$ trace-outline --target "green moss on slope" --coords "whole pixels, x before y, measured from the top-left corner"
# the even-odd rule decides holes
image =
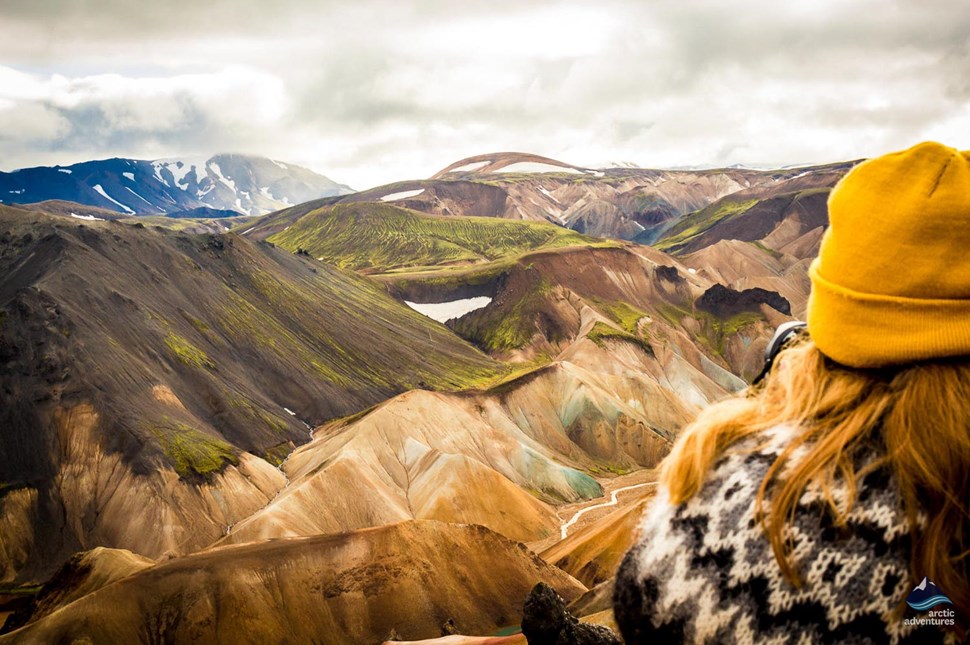
[[[385,272],[406,266],[409,270],[449,264],[491,261],[514,256],[537,249],[592,244],[598,241],[570,230],[546,223],[518,221],[484,217],[442,216],[424,214],[383,203],[360,202],[323,207],[307,214],[286,229],[268,238],[272,242],[292,252],[302,249],[318,259],[341,267],[372,272]]]
[[[599,347],[604,347],[607,340],[616,340],[633,343],[652,355],[653,350],[649,343],[634,334],[619,330],[602,322],[597,322],[585,336]]]
[[[487,352],[498,352],[522,348],[529,343],[537,331],[536,322],[547,306],[547,297],[552,291],[553,285],[545,279],[538,279],[520,296],[515,297],[513,305],[484,311],[471,320],[459,319],[454,328],[459,335],[469,339]]]
[[[212,437],[185,424],[166,420],[152,429],[152,433],[161,445],[167,460],[183,479],[191,480],[202,479],[210,482],[215,474],[222,471],[227,465],[238,465],[239,461],[238,455],[231,445],[223,440]]]
[[[648,315],[644,312],[622,301],[609,301],[597,298],[588,299],[604,314],[619,325],[630,334],[637,335],[638,321]]]
[[[191,344],[188,340],[170,331],[165,340],[165,344],[174,355],[184,364],[197,367],[215,368],[215,365],[205,352]]]
[[[703,233],[718,223],[742,214],[758,203],[758,199],[740,200],[722,199],[700,210],[686,215],[660,239],[653,246],[658,249],[673,252],[680,248],[693,238]]]

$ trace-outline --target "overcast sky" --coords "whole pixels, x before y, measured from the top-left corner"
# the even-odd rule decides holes
[[[358,189],[397,180],[426,177],[462,157],[503,150],[534,152],[584,166],[627,161],[646,167],[738,163],[774,165],[841,160],[879,154],[929,138],[970,149],[970,1],[779,1],[603,0],[580,2],[444,0],[409,1],[229,0],[142,2],[127,0],[0,0],[0,170],[118,156],[148,158],[244,152],[302,164]]]

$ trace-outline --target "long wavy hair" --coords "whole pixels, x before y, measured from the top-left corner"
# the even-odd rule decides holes
[[[798,428],[796,437],[771,466],[757,495],[756,510],[784,576],[798,587],[801,583],[793,552],[792,525],[798,501],[810,485],[818,486],[836,526],[844,526],[866,473],[887,465],[895,475],[903,509],[913,532],[910,572],[915,581],[928,575],[949,596],[962,616],[970,616],[970,585],[967,580],[970,543],[970,360],[927,362],[879,370],[859,370],[843,367],[825,358],[810,340],[804,340],[780,353],[770,376],[746,395],[726,400],[704,410],[693,424],[686,429],[663,464],[661,478],[675,504],[682,503],[697,493],[716,459],[737,441],[782,423]],[[855,456],[863,443],[874,440],[886,448],[880,459],[861,468]],[[831,494],[837,484],[848,488],[848,498],[840,503]]]

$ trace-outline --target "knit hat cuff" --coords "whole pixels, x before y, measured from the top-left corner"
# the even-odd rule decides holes
[[[809,268],[812,287],[808,305],[807,323],[812,339],[821,352],[838,363],[857,368],[874,368],[916,361],[958,356],[970,356],[970,299],[924,299],[862,293],[828,281],[819,272],[820,261],[817,257]]]

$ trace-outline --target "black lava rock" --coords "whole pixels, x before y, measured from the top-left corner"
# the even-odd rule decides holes
[[[726,318],[740,313],[757,311],[761,304],[765,304],[786,315],[791,315],[791,306],[787,299],[776,292],[758,288],[747,289],[739,292],[719,284],[714,284],[695,303],[698,309],[711,313],[716,316]]]
[[[554,589],[544,583],[539,582],[532,590],[525,601],[522,631],[530,645],[623,645],[613,631],[606,627],[581,623],[567,611],[565,602]]]

